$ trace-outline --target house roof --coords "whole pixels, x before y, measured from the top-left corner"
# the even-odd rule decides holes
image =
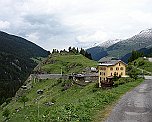
[[[109,61],[108,61],[104,63],[100,63],[99,66],[111,66],[115,65],[119,62],[121,62],[125,65],[127,64],[120,60],[111,60]]]
[[[108,62],[112,60],[119,60],[117,58],[113,57],[105,57],[101,58],[98,62],[100,63],[104,62]]]

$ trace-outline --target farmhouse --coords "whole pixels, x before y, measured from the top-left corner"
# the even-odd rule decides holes
[[[107,83],[112,83],[114,76],[123,77],[127,76],[126,75],[126,65],[123,61],[119,60],[109,60],[107,61],[106,61],[102,63],[101,62],[98,66],[99,74],[99,87],[103,86],[102,85],[102,84]]]

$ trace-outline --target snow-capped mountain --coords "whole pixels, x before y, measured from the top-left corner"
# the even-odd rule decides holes
[[[141,32],[136,35],[133,36],[133,37],[123,40],[108,41],[101,44],[95,47],[88,49],[89,51],[89,53],[91,53],[95,59],[94,58],[92,59],[97,60],[99,59],[106,55],[107,56],[112,56],[117,57],[119,56],[120,58],[129,53],[133,50],[139,50],[143,48],[147,48],[147,49],[152,47],[152,29],[145,29],[147,30],[142,30]]]
[[[103,47],[107,48],[116,43],[122,40],[118,39],[114,39],[116,40],[109,40],[104,42],[98,45],[101,47]]]
[[[138,36],[145,37],[152,37],[152,29],[148,29],[146,30],[142,30],[138,35]]]

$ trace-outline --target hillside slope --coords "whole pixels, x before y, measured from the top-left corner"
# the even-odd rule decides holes
[[[101,46],[98,46],[94,47],[87,49],[87,52],[91,54],[93,60],[97,61],[101,59],[103,57],[107,56],[108,54],[105,48],[99,47]]]
[[[35,44],[25,39],[16,36],[10,35],[4,32],[0,32],[0,74],[0,104],[4,102],[5,100],[6,99],[13,96],[26,79],[33,69],[33,68],[38,64],[31,59],[31,58],[42,57],[46,57],[48,54],[48,52]]]
[[[136,86],[141,83],[141,79],[135,82],[130,82],[126,84],[121,85],[112,89],[106,90],[101,89],[97,88],[97,84],[95,82],[91,83],[86,86],[81,86],[74,84],[67,90],[63,92],[63,87],[66,82],[67,84],[67,81],[61,80],[42,80],[41,82],[33,83],[33,86],[31,90],[26,91],[25,96],[29,99],[26,103],[24,108],[24,104],[20,102],[20,98],[16,101],[11,101],[7,106],[3,107],[3,111],[7,108],[10,112],[9,118],[10,116],[10,118],[8,122],[35,122],[39,121],[44,122],[90,122],[92,121],[97,122],[101,122],[106,116],[108,112],[110,111],[106,110],[112,103],[116,102],[116,100],[120,98],[120,96],[132,88]],[[4,117],[2,117],[2,110],[0,110],[0,121],[4,121]],[[43,94],[37,94],[37,91],[41,89],[42,91],[43,89]]]
[[[4,32],[1,32],[0,30],[0,52],[4,52],[7,53],[21,57],[29,58],[36,57],[46,57],[48,54],[48,52],[37,45],[23,38],[13,35],[8,34]]]
[[[97,62],[89,59],[80,54],[75,55],[73,54],[59,55],[61,54],[51,54],[48,59],[44,62],[43,63],[41,66],[40,70],[43,72],[52,73],[61,73],[61,69],[63,74],[74,73],[80,73],[88,67],[97,67]]]

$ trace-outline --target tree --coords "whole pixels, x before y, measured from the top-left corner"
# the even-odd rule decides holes
[[[128,74],[130,77],[136,80],[138,77],[138,71],[137,73],[136,69],[131,69]]]
[[[133,50],[129,59],[128,58],[128,62],[131,62],[137,59],[138,59],[138,58],[143,56],[143,53],[141,52],[135,51]]]
[[[20,103],[21,101],[24,105],[25,108],[25,103],[29,100],[26,96],[22,96],[20,99]]]
[[[68,48],[69,52],[71,52],[71,47]]]
[[[7,109],[5,109],[2,114],[6,119],[7,121],[9,118],[10,111]]]
[[[56,49],[53,49],[52,54],[56,52]]]
[[[76,54],[77,51],[74,46],[71,51],[72,51],[72,53]]]
[[[80,54],[81,54],[85,56],[85,50],[82,48],[81,47]]]
[[[78,55],[79,53],[79,49],[77,47],[76,52]]]
[[[115,72],[114,75],[113,80],[116,81],[118,80],[118,77]]]
[[[91,60],[92,60],[92,58],[91,54],[86,51],[85,53],[85,57],[86,57]]]

